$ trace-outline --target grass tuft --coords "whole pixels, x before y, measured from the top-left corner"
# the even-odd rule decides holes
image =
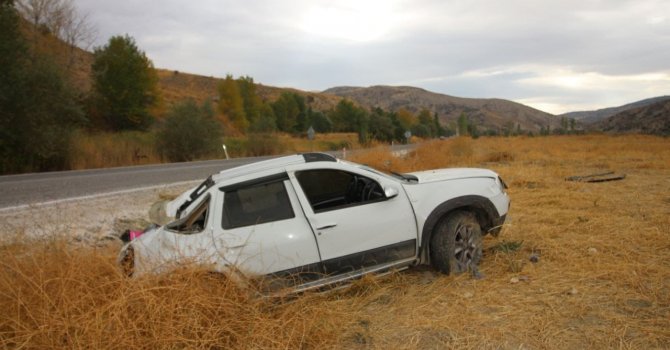
[[[522,247],[523,241],[507,241],[503,240],[502,242],[496,244],[489,249],[493,251],[495,252],[508,253],[509,253],[517,251]]]

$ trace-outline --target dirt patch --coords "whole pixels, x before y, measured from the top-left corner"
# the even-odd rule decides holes
[[[189,188],[188,184],[178,186],[168,186],[158,189],[146,190],[112,196],[104,196],[97,198],[62,203],[45,206],[38,206],[16,211],[7,211],[0,213],[0,228],[5,236],[22,235],[29,237],[64,237],[76,239],[77,241],[93,243],[107,240],[107,236],[117,236],[127,229],[140,229],[146,227],[150,222],[148,211],[153,203],[163,197],[175,195]]]

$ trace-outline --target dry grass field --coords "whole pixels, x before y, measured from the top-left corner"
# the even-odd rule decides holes
[[[126,131],[115,133],[98,133],[92,134],[81,132],[76,133],[71,144],[68,156],[68,168],[74,170],[115,167],[169,162],[160,153],[156,145],[157,134],[152,132]],[[361,147],[356,133],[317,133],[313,141],[283,133],[274,133],[269,135],[251,136],[224,137],[221,142],[227,145],[230,158],[279,154],[288,154],[300,152],[341,150],[344,145],[349,149],[357,149]],[[197,160],[216,159],[224,159],[225,155],[221,149],[216,152]]]
[[[512,202],[509,220],[498,238],[486,237],[481,271],[485,278],[439,275],[429,268],[418,268],[384,277],[364,279],[347,288],[327,293],[302,295],[285,300],[269,300],[255,297],[219,277],[197,270],[183,270],[167,276],[127,279],[120,274],[114,262],[118,245],[82,246],[54,236],[26,242],[19,232],[6,232],[0,248],[0,346],[10,348],[206,348],[210,349],[253,348],[441,349],[446,348],[547,349],[617,348],[630,349],[670,349],[670,140],[658,137],[597,135],[526,138],[460,138],[423,144],[404,158],[394,158],[383,148],[357,155],[355,160],[386,170],[405,171],[442,167],[473,166],[490,168],[500,173],[510,187]],[[569,182],[565,177],[605,171],[627,174],[625,180],[599,183]],[[531,254],[540,259],[531,263]]]

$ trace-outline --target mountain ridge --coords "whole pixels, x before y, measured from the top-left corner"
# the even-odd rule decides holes
[[[592,124],[592,129],[605,131],[611,133],[637,133],[652,134],[664,136],[670,136],[670,99],[664,99],[654,103],[640,107],[629,109]]]
[[[374,85],[369,87],[340,86],[327,89],[322,92],[335,95],[352,100],[362,106],[369,108],[379,107],[386,110],[396,110],[400,108],[404,108],[411,112],[416,113],[423,109],[427,109],[433,113],[437,113],[443,124],[455,123],[462,112],[479,127],[496,130],[519,127],[524,130],[536,132],[545,127],[557,128],[560,124],[560,120],[551,114],[516,102],[499,98],[470,98],[458,97],[430,91],[422,88],[407,86]]]
[[[649,98],[614,107],[609,107],[595,110],[583,111],[576,111],[560,114],[559,117],[563,117],[572,118],[585,124],[593,124],[618,114],[627,110],[633,109],[650,105],[660,101],[670,100],[670,95],[664,95]]]

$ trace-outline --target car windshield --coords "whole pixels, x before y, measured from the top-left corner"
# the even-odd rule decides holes
[[[189,234],[202,232],[205,227],[207,221],[210,201],[210,196],[204,198],[197,208],[195,209],[185,217],[168,224],[166,227],[169,231],[178,232],[184,234]]]

